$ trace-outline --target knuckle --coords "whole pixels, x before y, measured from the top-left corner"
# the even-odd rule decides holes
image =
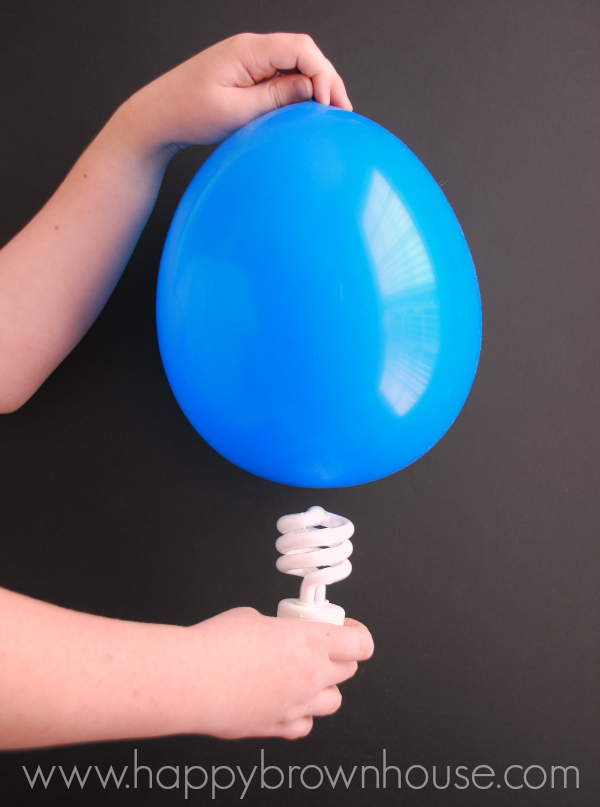
[[[300,53],[312,52],[321,55],[321,52],[312,38],[312,37],[307,34],[297,34],[297,48]]]
[[[285,99],[280,82],[272,81],[267,85],[270,98],[271,104],[274,108],[279,108],[285,105]]]
[[[311,36],[305,33],[296,34],[298,42],[302,45],[307,46],[315,45],[314,41]]]
[[[252,607],[246,606],[241,606],[231,610],[240,617],[245,617],[254,616],[260,613]]]
[[[250,50],[256,39],[256,34],[245,32],[243,33],[237,34],[231,37],[231,41],[234,51],[240,55]]]
[[[235,50],[238,48],[243,40],[244,34],[237,34],[232,36],[225,40],[228,45]]]

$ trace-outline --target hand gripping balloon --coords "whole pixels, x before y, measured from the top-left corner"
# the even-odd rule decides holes
[[[283,516],[277,521],[277,529],[283,534],[276,542],[276,547],[282,554],[276,564],[279,571],[303,577],[299,599],[284,599],[279,603],[277,617],[290,618],[343,625],[345,617],[344,609],[325,600],[326,586],[348,577],[353,569],[348,558],[354,550],[350,538],[354,532],[354,525],[346,518],[330,513],[317,506],[312,506],[307,512]]]
[[[436,181],[410,150],[388,131],[356,114],[310,101],[281,109],[254,121],[222,144],[201,168],[184,195],[170,229],[161,263],[157,294],[158,339],[167,378],[184,413],[206,441],[230,461],[262,477],[291,485],[323,488],[360,484],[394,473],[419,458],[441,438],[463,407],[475,374],[481,342],[481,309],[475,270],[461,228]]]

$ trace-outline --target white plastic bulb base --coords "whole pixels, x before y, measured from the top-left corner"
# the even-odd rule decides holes
[[[328,623],[338,625],[344,625],[345,613],[343,608],[327,601],[312,604],[304,603],[297,599],[288,598],[280,601],[278,606],[277,617],[307,621]]]

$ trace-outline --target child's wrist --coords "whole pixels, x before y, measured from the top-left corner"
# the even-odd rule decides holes
[[[118,177],[120,183],[126,182],[135,190],[144,193],[157,191],[166,167],[176,150],[163,145],[153,136],[152,128],[144,118],[143,110],[139,108],[134,95],[116,111],[87,150],[85,157]]]
[[[118,109],[109,122],[129,151],[135,154],[149,169],[163,172],[172,157],[181,148],[171,141],[166,123],[167,115],[160,102],[160,97],[153,90],[153,84],[143,88],[132,96]]]

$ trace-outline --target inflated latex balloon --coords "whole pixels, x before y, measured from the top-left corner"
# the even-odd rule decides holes
[[[158,280],[157,319],[160,349],[168,380],[184,413],[202,437],[228,460],[255,474],[277,482],[306,487],[333,487],[359,484],[391,474],[412,463],[439,440],[459,414],[473,381],[480,349],[481,313],[478,285],[469,250],[457,220],[437,183],[410,150],[388,131],[356,114],[310,101],[273,112],[249,124],[222,144],[200,169],[182,199],[167,237]]]

